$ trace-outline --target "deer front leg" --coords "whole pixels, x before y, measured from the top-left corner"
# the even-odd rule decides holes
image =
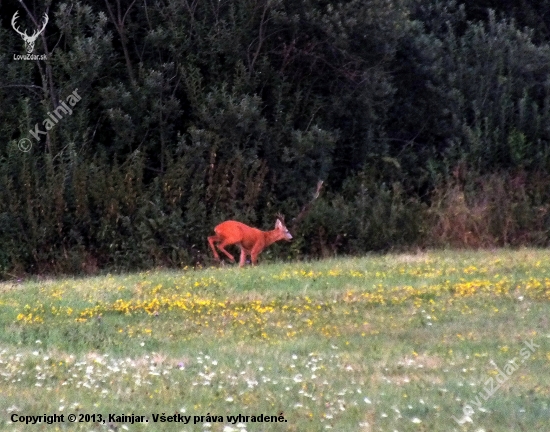
[[[260,248],[256,248],[251,250],[251,262],[253,266],[257,265],[257,258],[260,253],[263,250]]]

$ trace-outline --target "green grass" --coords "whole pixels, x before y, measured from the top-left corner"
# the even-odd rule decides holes
[[[0,284],[0,429],[5,430],[258,431],[520,431],[549,431],[550,413],[550,255],[544,250],[498,251],[488,252],[437,252],[415,255],[391,255],[266,265],[242,269],[231,267],[199,270],[155,271],[127,275]],[[66,416],[70,414],[120,414],[148,416],[149,423],[68,423]],[[65,422],[52,425],[26,425],[9,421],[12,415],[65,414]],[[285,423],[244,422],[231,425],[226,415],[283,415]],[[153,423],[153,414],[190,415],[190,423]],[[499,369],[510,374],[489,398],[483,388],[498,376]],[[194,416],[222,416],[224,422],[194,420]],[[515,359],[516,368],[505,366]]]

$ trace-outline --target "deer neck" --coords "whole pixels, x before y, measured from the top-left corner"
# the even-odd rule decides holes
[[[266,247],[273,243],[282,239],[283,238],[280,231],[276,229],[274,230],[264,232],[265,243]]]

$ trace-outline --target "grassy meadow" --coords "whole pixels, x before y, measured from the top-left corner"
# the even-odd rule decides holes
[[[242,269],[230,267],[174,271],[159,270],[133,274],[4,283],[0,285],[0,430],[16,431],[68,430],[99,431],[356,431],[550,431],[550,255],[548,251],[525,249],[470,252],[440,252],[333,259],[315,262],[267,264]],[[63,423],[26,425],[11,420],[39,414],[64,414]],[[149,422],[118,421],[108,414],[145,416]],[[84,422],[69,423],[67,415],[74,414]],[[278,422],[263,422],[260,414]]]

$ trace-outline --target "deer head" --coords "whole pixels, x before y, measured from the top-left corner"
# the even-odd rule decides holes
[[[21,35],[25,43],[26,50],[28,54],[32,53],[34,49],[34,44],[37,38],[44,30],[49,20],[47,14],[44,14],[44,20],[42,28],[39,30],[34,32],[31,36],[27,35],[26,29],[24,33],[19,30],[16,26],[16,21],[18,18],[18,10],[14,15],[11,22],[14,29],[17,33]]]
[[[293,238],[292,236],[286,227],[284,221],[284,217],[281,213],[277,213],[276,218],[277,216],[277,220],[275,226],[276,230],[280,231],[282,234],[282,238],[288,241],[292,239]]]

